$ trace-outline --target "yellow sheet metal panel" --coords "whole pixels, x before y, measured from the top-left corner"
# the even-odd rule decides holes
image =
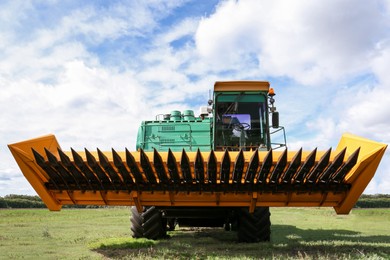
[[[229,81],[225,82],[215,82],[214,86],[214,90],[215,92],[219,92],[224,91],[222,92],[231,91],[266,91],[268,92],[270,86],[269,82],[265,81]]]
[[[33,146],[36,151],[43,153],[45,148],[50,150],[54,153],[57,153],[57,147],[59,148],[58,143],[54,135],[47,135],[41,137],[32,139],[21,142],[7,145],[9,148],[21,170],[25,177],[29,182],[37,193],[41,198],[48,208],[53,211],[57,211],[61,209],[62,205],[52,194],[45,186],[45,182],[47,182],[48,178],[47,174],[35,163],[33,153],[31,149]]]
[[[348,214],[355,204],[373,177],[384,153],[388,145],[347,133],[343,135],[336,150],[338,150],[342,147],[348,147],[348,149],[352,150],[360,148],[358,162],[352,170],[346,177],[346,182],[351,184],[351,188],[346,197],[335,209],[338,214]]]

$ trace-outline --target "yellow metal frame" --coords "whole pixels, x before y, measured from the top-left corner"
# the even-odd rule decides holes
[[[145,206],[178,206],[243,207],[249,207],[251,211],[257,206],[288,207],[333,207],[338,214],[348,214],[372,178],[386,149],[387,145],[349,134],[344,134],[341,139],[337,148],[331,155],[331,162],[340,149],[347,147],[346,158],[360,146],[360,151],[357,163],[345,178],[345,182],[350,184],[351,188],[346,191],[312,192],[245,192],[180,192],[158,191],[80,191],[48,190],[45,185],[49,178],[43,169],[37,165],[31,148],[42,154],[45,148],[59,158],[57,148],[61,148],[53,134],[9,145],[11,151],[23,174],[50,210],[60,210],[63,205],[77,204],[84,205],[122,205],[127,206],[134,205],[140,210]],[[244,152],[245,162],[245,172],[253,152]],[[219,173],[223,152],[215,152]],[[190,162],[195,162],[196,152],[187,152]],[[131,153],[139,165],[140,159],[139,152]],[[282,152],[273,151],[274,164]],[[109,161],[113,161],[112,152],[106,152],[105,155]],[[288,163],[292,160],[295,153],[288,151]],[[259,152],[259,158],[262,162],[267,152]],[[318,161],[325,152],[317,152],[316,161]],[[235,158],[239,152],[230,152],[230,157]],[[209,152],[202,152],[203,158],[208,158]],[[302,157],[306,158],[309,152],[302,152]],[[152,157],[153,153],[147,152],[147,157]],[[180,158],[180,153],[175,153],[176,158]],[[85,161],[85,153],[80,153]],[[167,156],[162,156],[165,164]],[[65,152],[71,157],[71,152]],[[121,157],[126,155],[120,153]]]

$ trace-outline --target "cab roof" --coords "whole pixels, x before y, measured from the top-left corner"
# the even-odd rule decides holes
[[[214,85],[214,92],[236,91],[266,91],[268,92],[270,87],[270,83],[267,81],[216,81]]]

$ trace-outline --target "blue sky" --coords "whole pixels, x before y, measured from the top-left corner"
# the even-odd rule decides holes
[[[0,196],[12,193],[23,194],[35,194],[20,172],[6,145],[12,143],[54,132],[64,150],[89,148],[114,149],[134,148],[138,126],[142,120],[153,119],[156,114],[167,113],[173,110],[197,109],[207,102],[209,92],[215,81],[230,80],[269,80],[276,91],[276,105],[280,113],[281,124],[286,127],[289,150],[336,147],[342,133],[349,132],[385,143],[390,143],[390,0],[369,1],[333,0],[324,2],[304,0],[294,1],[161,1],[157,0],[143,1],[0,1],[0,108],[2,112],[0,119]],[[388,151],[366,193],[390,193],[390,152]]]

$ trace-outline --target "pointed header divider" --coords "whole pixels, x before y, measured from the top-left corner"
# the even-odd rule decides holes
[[[301,149],[296,152],[288,151],[242,151],[237,152],[227,151],[191,152],[187,151],[175,152],[143,151],[131,152],[126,149],[122,152],[118,152],[113,149],[109,152],[84,150],[79,152],[71,148],[69,152],[63,152],[53,134],[9,145],[10,150],[24,175],[50,210],[59,210],[64,204],[105,205],[170,206],[217,206],[240,207],[247,206],[253,208],[257,206],[333,206],[338,214],[345,214],[349,212],[374,175],[387,146],[383,144],[348,134],[344,134],[336,150],[318,151],[317,148],[308,152]]]
[[[215,187],[224,184],[226,191],[243,192],[257,191],[262,192],[285,192],[293,190],[310,192],[319,191],[330,191],[334,189],[334,185],[339,185],[338,190],[346,190],[350,187],[342,180],[356,163],[359,150],[355,151],[348,161],[344,162],[346,149],[335,155],[334,160],[330,162],[331,154],[330,149],[322,155],[318,162],[315,161],[316,149],[310,153],[306,160],[302,162],[302,149],[292,155],[292,161],[287,161],[290,153],[285,150],[279,155],[277,161],[273,161],[273,151],[268,151],[261,162],[258,149],[253,152],[244,152],[250,156],[249,162],[245,157],[243,150],[238,153],[232,165],[229,151],[222,152],[222,161],[218,162],[216,154],[221,152],[210,151],[206,162],[201,152],[191,153],[191,160],[186,151],[182,151],[180,160],[177,160],[171,151],[160,153],[156,150],[153,151],[153,162],[143,150],[139,150],[139,161],[135,160],[134,153],[126,152],[126,162],[122,160],[118,152],[112,149],[110,156],[97,149],[98,160],[88,149],[84,150],[86,161],[81,154],[72,149],[73,161],[59,149],[59,158],[45,148],[45,156],[34,150],[33,154],[36,162],[50,178],[47,186],[49,190],[81,190],[128,191],[173,190],[180,191],[185,190],[194,191],[211,190],[211,184]],[[168,187],[172,183],[175,187]],[[333,183],[331,187],[327,184]]]

